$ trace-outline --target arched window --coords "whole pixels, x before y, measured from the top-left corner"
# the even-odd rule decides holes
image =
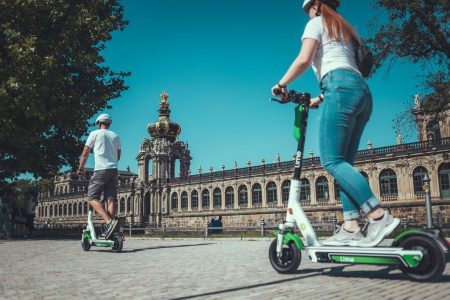
[[[260,184],[258,183],[257,183],[253,186],[252,191],[252,204],[254,205],[258,205],[262,204],[262,189]]]
[[[81,215],[83,214],[82,204],[81,201],[78,205],[78,214]]]
[[[302,179],[301,180],[301,187],[300,192],[301,190],[300,196],[300,200],[303,201],[311,201],[311,194],[310,183],[308,179],[304,178]]]
[[[413,179],[414,193],[417,194],[422,194],[424,193],[423,188],[424,183],[423,180],[424,176],[427,172],[427,169],[421,165],[413,170]]]
[[[233,207],[234,205],[234,189],[231,187],[227,187],[225,191],[226,201],[226,206],[229,207]]]
[[[87,201],[85,201],[83,206],[85,206],[83,208],[84,214],[88,214],[88,205]]]
[[[322,176],[318,178],[316,183],[317,199],[319,201],[329,200],[329,194],[328,181],[326,177]]]
[[[131,211],[131,198],[130,196],[127,200],[127,212],[130,213]]]
[[[196,209],[198,209],[199,203],[198,191],[194,190],[191,195],[191,207]]]
[[[340,192],[340,188],[339,184],[335,179],[334,182],[334,187],[335,199],[337,200],[341,200]]]
[[[77,215],[78,214],[77,211],[77,205],[75,202],[73,205],[73,215]]]
[[[59,206],[59,211],[58,215],[61,216],[63,215],[63,206],[61,203]]]
[[[186,191],[184,191],[183,193],[182,191],[181,198],[181,208],[183,209],[187,209],[188,207],[188,195]]]
[[[381,196],[385,196],[396,195],[398,194],[398,190],[397,181],[396,175],[394,171],[390,169],[386,169],[381,172],[380,177],[380,186]]]
[[[202,192],[202,207],[205,208],[209,208],[210,204],[210,197],[209,190],[205,189]]]
[[[222,203],[221,192],[220,188],[215,188],[213,191],[213,202],[215,207],[221,207]]]
[[[50,217],[53,217],[54,209],[53,211],[53,207],[54,206],[50,205],[50,209],[49,214]]]
[[[444,199],[449,199],[450,197],[450,164],[448,163],[442,163],[439,167],[438,169],[439,183],[441,194],[441,198]]]
[[[289,180],[287,180],[282,183],[282,202],[288,202],[289,198],[290,187],[291,181]]]
[[[441,139],[441,136],[440,127],[439,123],[429,123],[427,127],[427,135],[429,139],[431,138],[432,140]]]
[[[178,195],[177,193],[173,193],[171,199],[171,206],[172,210],[178,208]]]
[[[273,182],[269,182],[267,185],[267,203],[273,203],[271,204],[277,203],[277,187],[275,183]]]
[[[68,215],[72,215],[72,204],[68,204]]]
[[[238,197],[239,205],[242,206],[247,206],[248,204],[248,193],[247,186],[243,185],[240,185],[238,189]]]
[[[120,200],[120,207],[119,212],[121,213],[125,213],[125,200],[126,199],[122,198]]]

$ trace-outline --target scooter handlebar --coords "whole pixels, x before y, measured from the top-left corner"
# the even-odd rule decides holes
[[[279,99],[273,98],[269,99],[272,101],[275,101],[281,104],[284,104],[292,102],[298,104],[304,103],[305,104],[309,105],[309,100],[310,102],[311,97],[309,93],[298,93],[294,90],[290,90],[287,97]],[[277,95],[283,94],[283,92],[282,91],[278,89],[274,89],[274,94]]]

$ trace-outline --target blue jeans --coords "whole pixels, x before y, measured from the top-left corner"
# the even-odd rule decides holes
[[[372,112],[372,97],[369,89],[364,80],[354,71],[347,69],[336,69],[326,74],[322,80],[320,86],[324,96],[324,101],[321,106],[320,133],[319,142],[322,166],[336,179],[340,187],[340,194],[343,206],[344,220],[352,220],[361,218],[360,209],[366,214],[381,203],[373,194],[368,183],[361,173],[353,167],[354,162],[364,128],[369,119]]]

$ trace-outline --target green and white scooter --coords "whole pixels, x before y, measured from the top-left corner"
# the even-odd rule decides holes
[[[115,232],[111,235],[110,239],[106,240],[107,239],[97,237],[93,221],[93,210],[92,206],[89,206],[88,219],[87,227],[83,230],[81,242],[82,249],[85,251],[89,251],[91,248],[91,246],[110,247],[112,251],[117,253],[121,251],[123,247],[123,243],[125,239],[121,228],[119,232]]]
[[[301,250],[304,250],[312,262],[325,263],[366,264],[385,265],[398,265],[405,275],[409,278],[416,281],[433,282],[440,278],[445,269],[446,263],[445,251],[450,250],[450,243],[443,235],[441,229],[431,228],[420,230],[415,229],[403,232],[396,237],[391,247],[364,247],[342,246],[323,246],[319,240],[300,203],[301,182],[300,178],[310,99],[310,94],[304,93],[297,93],[291,89],[286,100],[270,99],[283,104],[291,102],[299,105],[295,109],[295,120],[294,135],[298,141],[298,146],[296,155],[294,176],[291,181],[286,220],[278,226],[280,230],[276,232],[277,238],[271,243],[269,251],[269,259],[274,269],[280,273],[293,273],[299,267],[301,260]],[[306,243],[293,231],[298,228]],[[277,91],[277,95],[282,93]]]

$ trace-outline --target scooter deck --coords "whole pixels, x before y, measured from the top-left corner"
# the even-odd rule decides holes
[[[347,247],[325,246],[320,247],[305,247],[305,250],[309,256],[312,262],[331,263],[350,263],[367,264],[390,265],[402,265],[406,267],[416,267],[419,263],[423,255],[421,251],[415,250],[405,250],[402,248],[380,247],[373,247],[369,248],[363,247]]]

